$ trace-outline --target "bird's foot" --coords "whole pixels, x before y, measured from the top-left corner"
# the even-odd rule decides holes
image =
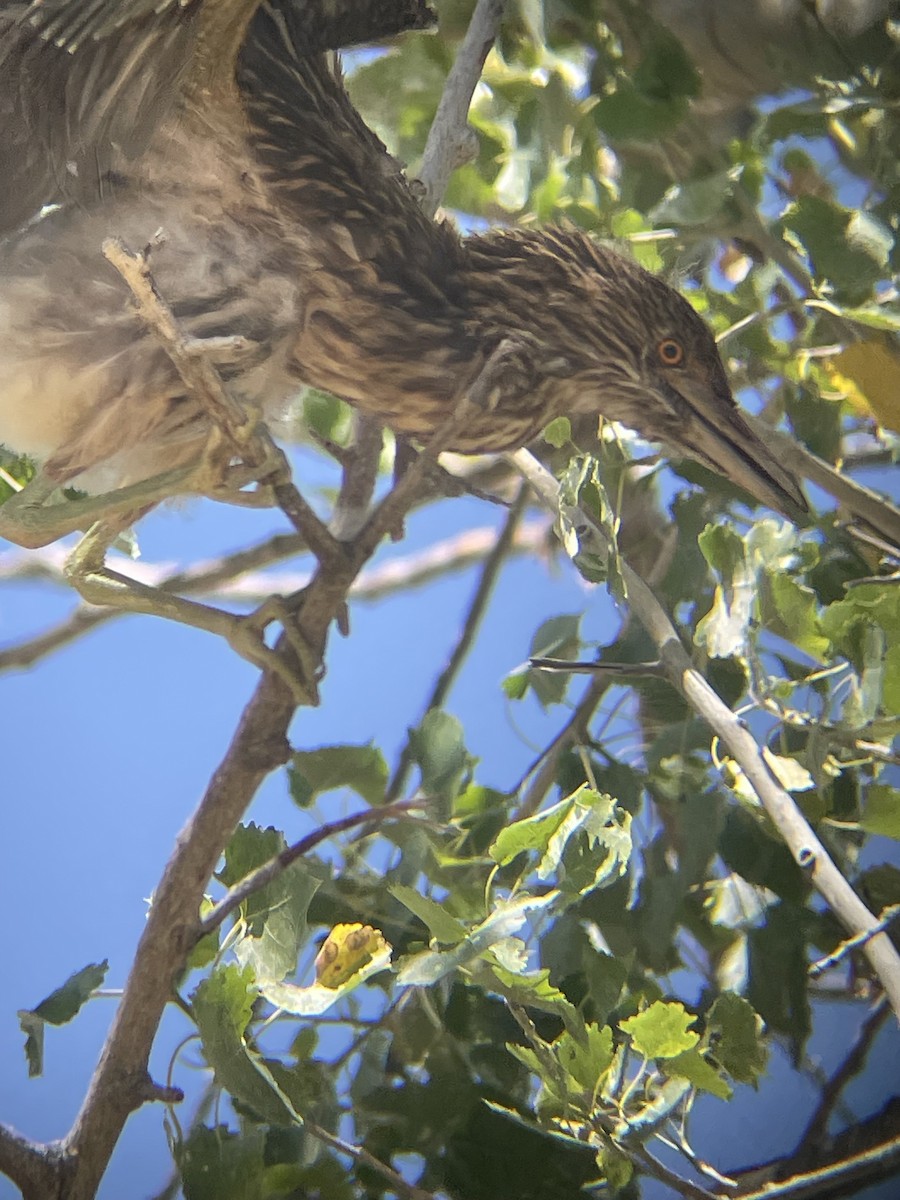
[[[270,597],[250,615],[235,614],[149,586],[109,568],[105,560],[106,552],[121,530],[121,525],[113,520],[96,523],[81,540],[67,559],[64,570],[67,578],[87,603],[128,612],[159,616],[223,637],[236,652],[262,670],[276,675],[288,688],[297,704],[314,705],[318,703],[317,683],[322,674],[320,662],[297,628],[295,611],[279,597]],[[265,642],[266,630],[275,621],[281,621],[288,642],[294,653],[294,662]]]

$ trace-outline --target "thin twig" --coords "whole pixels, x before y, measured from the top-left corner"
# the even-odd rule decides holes
[[[828,1123],[842,1093],[850,1081],[864,1069],[869,1051],[890,1010],[886,998],[883,994],[875,1003],[860,1028],[855,1041],[839,1066],[827,1081],[818,1104],[798,1142],[792,1157],[800,1156],[828,1135]]]
[[[279,876],[293,863],[323,842],[348,829],[371,825],[379,825],[387,821],[398,819],[425,806],[425,800],[411,800],[359,812],[327,823],[285,849],[242,878],[202,919],[197,934],[197,940],[217,929],[247,898]]]
[[[348,1156],[356,1162],[367,1166],[387,1181],[398,1195],[410,1200],[438,1200],[434,1193],[417,1187],[409,1183],[389,1166],[374,1156],[363,1147],[354,1145],[327,1131],[315,1123],[306,1121],[303,1126],[317,1138],[338,1151]]]

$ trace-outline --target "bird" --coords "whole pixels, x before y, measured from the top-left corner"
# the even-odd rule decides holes
[[[421,212],[415,188],[350,102],[337,60],[310,45],[308,4],[301,0],[147,0],[33,0],[0,8],[0,59],[23,64],[10,106],[32,120],[43,137],[0,143],[26,176],[25,201],[0,205],[5,220],[18,222],[41,189],[57,207],[6,236],[0,246],[0,442],[37,460],[45,480],[101,494],[198,460],[210,426],[158,341],[129,307],[127,288],[97,250],[112,231],[134,246],[152,246],[149,261],[155,282],[187,336],[217,346],[234,334],[241,347],[212,352],[212,360],[238,401],[272,419],[300,385],[324,388],[404,435],[425,441],[446,425],[467,395],[479,400],[442,448],[472,454],[528,445],[555,417],[602,413],[725,476],[772,509],[799,520],[807,507],[798,483],[742,419],[709,328],[681,294],[628,258],[573,228],[499,229],[467,238]],[[45,125],[36,117],[35,82],[45,61],[51,95]],[[18,534],[27,545],[56,537],[56,525]]]
[[[499,228],[461,238],[448,222],[433,222],[421,211],[414,187],[352,106],[335,57],[300,54],[291,11],[262,10],[239,59],[238,81],[260,138],[257,150],[267,184],[327,251],[306,280],[303,322],[289,355],[289,367],[307,384],[330,391],[401,433],[423,441],[438,431],[503,346],[502,362],[491,378],[485,404],[471,412],[444,448],[470,454],[509,450],[529,444],[554,418],[602,414],[735,482],[754,499],[798,522],[804,520],[809,506],[795,478],[747,424],[732,394],[711,330],[682,294],[629,258],[573,227]]]

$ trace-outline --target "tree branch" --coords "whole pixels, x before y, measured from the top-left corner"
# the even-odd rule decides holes
[[[435,215],[454,169],[472,157],[470,131],[466,120],[472,96],[480,78],[484,63],[496,37],[505,7],[505,0],[478,0],[467,31],[448,76],[426,144],[419,178],[426,190],[421,206],[430,217]]]
[[[751,733],[726,705],[692,663],[666,613],[647,584],[624,560],[620,560],[630,608],[656,645],[670,681],[722,741],[744,773],[794,857],[847,930],[854,936],[873,933],[879,923],[846,881],[790,795],[777,783]],[[884,931],[868,939],[862,948],[886,992],[896,1016],[900,1019],[900,957]],[[558,504],[558,487],[552,476],[524,449],[507,457],[530,483],[549,510],[556,512]]]

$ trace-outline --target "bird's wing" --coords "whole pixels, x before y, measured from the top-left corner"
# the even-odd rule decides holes
[[[47,204],[65,201],[88,202],[103,194],[104,182],[112,173],[121,172],[147,148],[157,128],[177,102],[195,45],[196,16],[202,6],[200,0],[33,0],[0,0],[0,237],[15,230]]]

